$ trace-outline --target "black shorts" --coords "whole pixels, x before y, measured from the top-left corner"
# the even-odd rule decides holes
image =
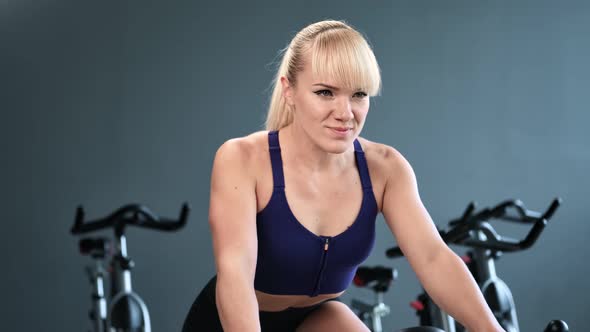
[[[182,332],[198,332],[202,331],[213,332],[223,332],[216,305],[215,297],[216,277],[213,277],[202,290],[192,305],[183,325]],[[260,311],[259,315],[262,332],[285,332],[294,331],[303,321],[306,317],[319,307],[322,303],[311,306],[298,308],[289,308],[282,311],[274,312]]]

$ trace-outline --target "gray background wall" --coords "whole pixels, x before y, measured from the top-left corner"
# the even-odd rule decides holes
[[[540,331],[548,320],[557,317],[567,320],[573,331],[589,330],[586,237],[589,233],[588,205],[590,153],[589,144],[590,6],[584,1],[356,1],[227,2],[167,1],[6,1],[1,1],[1,155],[2,283],[2,331],[78,331],[86,329],[90,289],[82,268],[89,261],[77,253],[77,239],[68,233],[77,204],[85,205],[89,219],[101,216],[128,202],[141,202],[162,215],[175,216],[184,200],[193,206],[189,225],[179,233],[163,234],[135,229],[128,230],[129,250],[136,263],[134,285],[150,306],[154,331],[178,331],[195,294],[214,272],[207,218],[209,174],[214,151],[224,140],[258,130],[262,125],[277,53],[303,25],[325,18],[344,19],[357,27],[371,41],[383,72],[383,94],[374,100],[363,136],[395,146],[410,160],[418,176],[422,198],[439,227],[460,214],[471,199],[486,207],[507,198],[520,198],[532,209],[543,210],[556,195],[565,201],[536,246],[527,252],[505,255],[498,263],[498,271],[513,289],[523,331]],[[367,264],[386,264],[399,268],[400,280],[385,297],[393,312],[384,322],[388,330],[416,324],[417,320],[408,304],[420,289],[405,261],[387,261],[382,253],[395,242],[380,218],[378,243]],[[351,288],[344,298],[372,299],[368,291]],[[527,229],[504,227],[514,238]]]

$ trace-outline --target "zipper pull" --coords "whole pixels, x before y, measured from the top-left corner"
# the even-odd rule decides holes
[[[329,243],[329,238],[324,239],[326,240],[324,247],[324,251],[328,251]]]

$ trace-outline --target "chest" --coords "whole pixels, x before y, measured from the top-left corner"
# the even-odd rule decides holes
[[[285,194],[290,209],[297,221],[314,234],[326,236],[334,236],[341,233],[353,224],[361,208],[363,197],[362,187],[359,174],[353,169],[344,173],[332,176],[321,175],[313,176],[300,174],[294,170],[285,168]]]
[[[285,194],[288,206],[292,214],[301,225],[316,235],[329,236],[334,236],[343,232],[354,223],[361,209],[364,196],[360,175],[357,167],[352,167],[346,171],[335,174],[304,174],[286,164],[283,168],[285,187]],[[258,211],[262,210],[269,203],[273,190],[272,168],[268,167],[265,172],[261,172],[256,190]],[[372,175],[371,180],[373,188],[373,193],[379,204],[383,186],[378,178]]]

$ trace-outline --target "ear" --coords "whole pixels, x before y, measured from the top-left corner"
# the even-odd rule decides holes
[[[284,76],[280,76],[280,82],[282,86],[282,90],[283,98],[284,96],[286,102],[289,106],[293,106],[293,88],[291,84],[288,79]]]

